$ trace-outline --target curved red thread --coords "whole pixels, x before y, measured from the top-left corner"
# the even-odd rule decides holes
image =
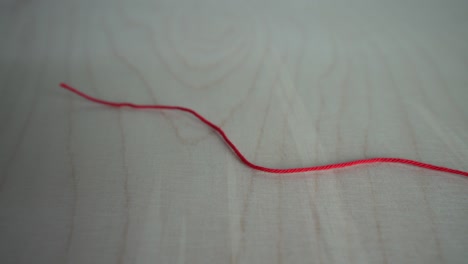
[[[434,165],[417,161],[401,158],[381,157],[365,159],[333,164],[298,168],[288,168],[284,169],[264,167],[251,162],[245,157],[228,137],[222,129],[195,111],[186,107],[163,105],[142,105],[125,102],[115,102],[107,101],[90,96],[64,83],[60,83],[61,87],[78,95],[90,101],[100,104],[118,108],[123,107],[128,107],[138,109],[157,109],[176,110],[186,112],[191,114],[197,118],[202,122],[217,132],[224,140],[242,162],[249,167],[256,170],[272,173],[284,174],[289,173],[295,173],[313,171],[319,171],[335,169],[365,164],[376,163],[399,163],[423,168],[436,171],[440,171],[464,176],[468,177],[468,172],[458,170]]]

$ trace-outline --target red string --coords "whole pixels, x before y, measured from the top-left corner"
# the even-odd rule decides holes
[[[123,107],[128,107],[138,109],[157,109],[176,110],[186,112],[191,114],[197,118],[202,122],[217,132],[234,152],[241,161],[243,163],[249,167],[256,170],[272,173],[284,174],[289,173],[296,173],[312,171],[321,171],[342,168],[364,164],[377,163],[399,163],[423,168],[431,170],[457,174],[468,177],[468,172],[458,170],[434,165],[417,161],[407,159],[399,158],[380,157],[376,158],[365,159],[333,164],[298,168],[288,168],[284,169],[263,167],[250,162],[239,150],[220,127],[214,124],[195,111],[186,107],[162,105],[142,105],[125,102],[115,102],[107,101],[90,96],[64,83],[60,83],[61,87],[74,93],[90,101],[100,104],[118,108]]]

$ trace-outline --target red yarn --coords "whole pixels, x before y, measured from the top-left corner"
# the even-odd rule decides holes
[[[431,170],[457,174],[468,177],[468,172],[458,170],[434,165],[417,161],[407,159],[397,158],[382,157],[358,160],[341,163],[298,168],[285,168],[287,169],[269,168],[254,164],[247,159],[232,142],[221,128],[211,122],[195,111],[186,107],[162,105],[141,105],[125,102],[115,102],[107,101],[90,96],[62,82],[60,86],[88,100],[96,103],[113,107],[128,107],[138,109],[157,109],[176,110],[186,112],[191,114],[197,118],[202,122],[217,132],[224,140],[244,164],[253,169],[266,172],[282,174],[291,173],[296,173],[312,171],[319,171],[335,169],[347,167],[364,164],[377,163],[399,163],[423,168]]]

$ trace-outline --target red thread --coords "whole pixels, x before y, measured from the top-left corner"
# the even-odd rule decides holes
[[[468,177],[468,172],[458,170],[434,165],[417,161],[407,159],[399,158],[380,157],[368,159],[364,159],[340,163],[316,166],[297,168],[288,168],[284,169],[263,167],[250,162],[239,150],[220,127],[214,124],[195,111],[186,107],[162,105],[142,105],[125,102],[115,102],[107,101],[90,96],[64,83],[60,83],[61,87],[74,93],[90,101],[100,104],[118,108],[123,107],[128,107],[138,109],[155,109],[176,110],[186,112],[191,114],[197,118],[202,122],[217,132],[245,165],[253,169],[265,172],[282,174],[315,171],[320,171],[336,169],[371,163],[396,163],[409,165],[424,168],[430,170],[438,171],[461,175]]]

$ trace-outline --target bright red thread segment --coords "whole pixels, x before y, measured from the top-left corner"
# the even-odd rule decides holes
[[[197,118],[202,122],[217,132],[224,140],[242,162],[249,167],[256,170],[272,173],[284,174],[289,173],[296,173],[312,171],[319,171],[343,168],[357,165],[375,163],[396,163],[409,165],[423,168],[431,170],[456,174],[468,177],[468,172],[458,170],[434,165],[407,159],[382,157],[358,160],[341,163],[307,167],[282,169],[276,168],[269,168],[254,164],[247,159],[227,136],[225,132],[220,128],[195,111],[186,107],[162,105],[142,105],[125,102],[115,102],[107,101],[90,96],[62,82],[60,86],[90,101],[100,104],[118,108],[123,107],[128,107],[138,109],[157,109],[176,110],[186,112],[191,114]]]

